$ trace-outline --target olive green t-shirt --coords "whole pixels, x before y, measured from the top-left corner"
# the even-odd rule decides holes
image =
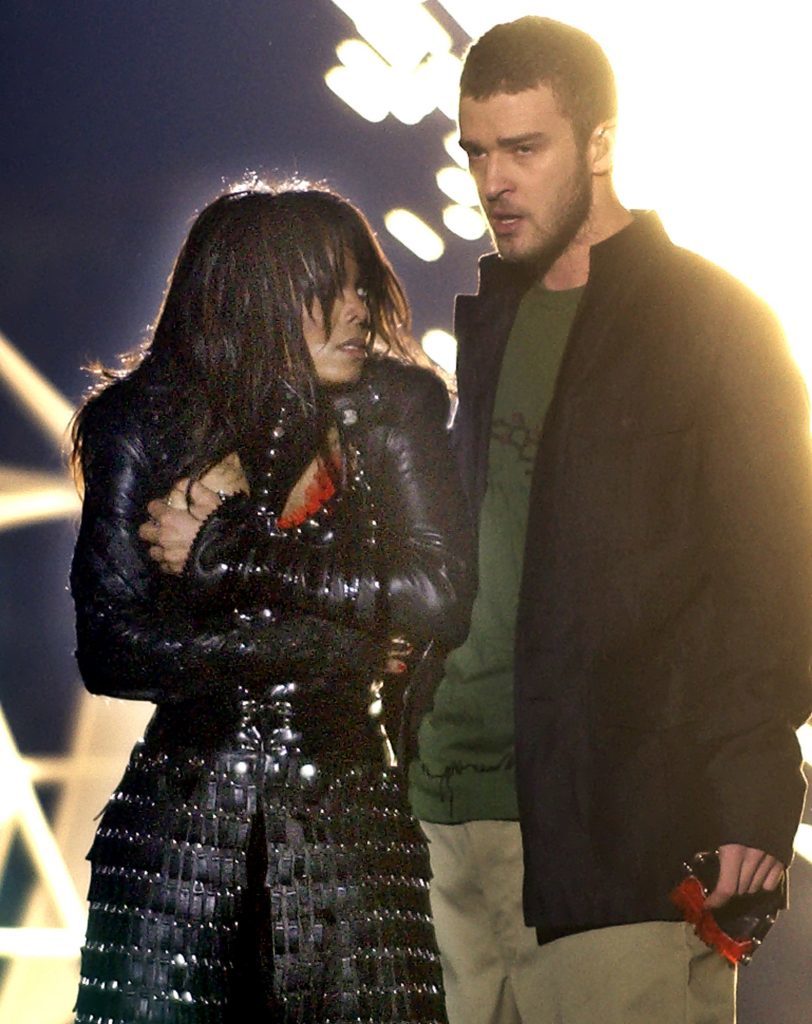
[[[522,571],[532,469],[541,430],[582,289],[553,292],[535,284],[522,299],[506,346],[499,378],[490,433],[487,486],[481,511],[479,533],[479,586],[473,609],[468,639],[447,657],[442,681],[436,691],[433,709],[425,716],[418,733],[418,754],[409,769],[409,793],[414,813],[419,819],[440,823],[457,823],[470,820],[518,818],[515,788],[514,724],[513,709],[515,625]]]

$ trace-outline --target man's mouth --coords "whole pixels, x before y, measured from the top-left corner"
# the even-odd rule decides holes
[[[521,215],[516,213],[515,212],[491,212],[489,219],[494,232],[498,236],[506,236],[515,232],[522,219]]]

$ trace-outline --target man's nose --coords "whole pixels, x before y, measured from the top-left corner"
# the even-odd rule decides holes
[[[510,189],[510,183],[506,174],[506,168],[500,154],[492,154],[486,158],[480,185],[481,196],[491,203],[502,195]]]

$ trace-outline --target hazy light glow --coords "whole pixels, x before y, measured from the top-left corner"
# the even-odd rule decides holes
[[[16,400],[33,420],[61,447],[64,440],[67,428],[74,410],[72,406],[22,355],[0,331],[0,379],[9,389]]]
[[[334,0],[335,5],[351,18],[359,32],[393,67],[414,68],[429,54],[449,52],[451,44],[450,36],[422,5],[414,0],[386,0],[385,4],[378,0]]]
[[[434,329],[427,332],[421,340],[422,347],[432,360],[450,374],[455,373],[457,345],[453,335],[441,329]]]
[[[462,149],[459,144],[459,136],[456,129],[444,135],[443,144],[446,151],[451,158],[459,167],[466,171],[468,168],[468,161],[467,154]]]
[[[450,54],[430,56],[414,67],[400,65],[392,66],[382,59],[371,46],[359,40],[346,40],[337,47],[337,55],[342,63],[325,74],[325,81],[330,89],[365,119],[375,122],[381,121],[390,113],[404,124],[416,124],[441,103],[447,108],[456,105],[456,85],[459,73],[459,61]]]
[[[432,74],[432,64],[424,63],[414,70],[394,69],[390,72],[391,105],[391,113],[404,124],[415,125],[434,109],[437,104],[438,85]]]
[[[446,207],[443,211],[443,221],[448,230],[465,240],[474,241],[479,238],[485,233],[487,225],[481,214],[470,207],[456,204]]]
[[[795,836],[794,847],[796,854],[802,857],[812,864],[812,825],[801,823]]]
[[[348,40],[337,48],[338,57],[342,60],[342,66],[332,68],[325,76],[325,82],[333,92],[363,118],[372,122],[380,122],[389,114],[391,93],[388,68],[369,46],[357,40]]]
[[[392,210],[385,215],[384,221],[389,232],[399,241],[423,261],[434,262],[442,256],[445,246],[439,235],[420,218],[409,210],[400,208]]]
[[[462,60],[449,52],[433,54],[426,62],[436,86],[434,101],[435,106],[452,121],[456,121],[458,106],[458,94],[459,80],[462,68]]]
[[[436,175],[436,180],[439,187],[449,198],[462,205],[473,207],[478,207],[478,194],[473,180],[468,172],[458,167],[446,167],[439,170]]]
[[[80,509],[80,501],[77,493],[71,482],[60,482],[48,487],[10,493],[0,493],[0,531],[15,527],[49,520],[65,518],[78,513]]]
[[[443,0],[442,5],[466,33],[475,39],[495,23],[508,21],[528,13],[549,14],[549,4],[520,2],[520,0],[499,0],[498,7],[490,0]],[[562,21],[567,19],[559,15]]]
[[[804,7],[795,0],[774,0],[767,15],[761,7],[689,0],[677,6],[644,4],[625,0],[609,5],[593,0],[501,0],[497,9],[490,0],[435,0],[469,37],[476,37],[495,23],[530,13],[543,14],[585,29],[603,45],[616,72],[619,97],[619,129],[615,179],[620,198],[628,207],[657,209],[673,240],[708,257],[741,278],[774,307],[784,325],[802,369],[812,378],[812,314],[808,301],[805,244],[812,227],[803,176],[811,144],[798,126],[805,123],[805,99],[808,93]],[[420,3],[339,0],[338,5],[354,19],[358,31],[393,68],[410,71],[396,86],[415,88],[409,103],[390,94],[390,104],[412,122],[430,102],[450,118],[456,113],[455,84],[448,84],[461,53],[449,50],[445,30],[426,14]],[[420,66],[429,56],[447,63],[449,80],[428,101],[419,82]],[[441,127],[445,148],[455,163],[466,166],[448,130]],[[434,228],[439,233],[453,229],[440,223],[442,206],[438,206]],[[425,176],[427,190],[436,168],[415,168]],[[383,92],[367,84],[360,91],[376,92],[376,103]]]
[[[3,780],[3,801],[0,807],[0,825],[5,835],[13,828],[18,832],[39,878],[43,881],[63,922],[63,927],[50,929],[0,928],[0,956],[63,956],[76,957],[85,929],[86,912],[44,814],[3,713],[0,708],[0,770]],[[3,844],[4,853],[8,854],[8,844]],[[4,861],[0,866],[0,876],[5,868]]]
[[[803,758],[808,765],[812,766],[812,725],[806,723],[798,730],[797,734],[801,749]]]
[[[0,530],[75,515],[79,508],[79,500],[74,486],[67,473],[63,476],[33,471],[20,467],[0,466]],[[0,380],[8,388],[16,402],[50,440],[61,450],[67,437],[67,430],[74,410],[70,404],[21,354],[4,335],[0,332]]]
[[[347,40],[339,45],[337,53],[342,66],[331,69],[325,76],[325,81],[334,92],[365,119],[375,122],[383,120],[390,112],[404,124],[416,124],[439,105],[449,117],[454,117],[460,62],[450,51],[451,37],[423,6],[413,0],[390,0],[384,5],[375,0],[336,0],[336,5],[350,17],[363,40]]]

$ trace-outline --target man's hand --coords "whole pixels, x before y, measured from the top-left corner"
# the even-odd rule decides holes
[[[785,869],[783,864],[774,857],[760,850],[737,844],[727,844],[719,847],[719,860],[720,868],[719,877],[715,890],[705,899],[705,907],[709,909],[719,908],[734,896],[754,893],[762,889],[772,891],[777,888]]]
[[[387,657],[384,666],[383,670],[385,674],[397,675],[406,672],[408,667],[408,661],[413,652],[412,645],[402,638],[393,638],[390,642],[390,648],[387,653]]]
[[[187,497],[188,480],[178,480],[166,498],[153,500],[147,506],[149,520],[140,526],[138,532],[140,537],[149,544],[149,555],[159,566],[162,571],[180,575],[186,562],[193,543],[203,521],[219,506],[221,499],[217,493],[199,482],[193,483]]]

